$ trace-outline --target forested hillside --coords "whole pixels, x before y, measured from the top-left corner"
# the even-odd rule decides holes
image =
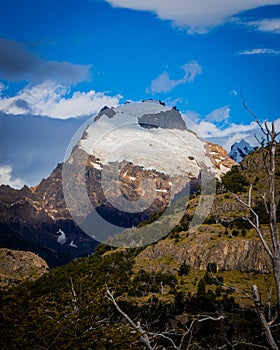
[[[54,269],[33,282],[24,282],[20,286],[1,291],[1,331],[0,348],[7,349],[135,349],[149,348],[145,343],[145,334],[149,339],[150,345],[156,349],[269,349],[266,341],[252,300],[248,296],[254,283],[258,284],[261,296],[265,300],[269,297],[272,312],[276,294],[268,294],[273,281],[271,265],[254,231],[242,217],[245,211],[231,193],[237,193],[242,199],[247,197],[249,183],[253,183],[253,205],[260,215],[262,228],[268,235],[268,225],[259,202],[261,192],[267,187],[267,179],[258,160],[261,154],[257,151],[244,159],[240,167],[234,167],[222,180],[218,186],[214,205],[204,224],[194,233],[187,230],[200,194],[191,196],[187,210],[182,220],[168,236],[150,246],[132,249],[114,248],[101,244],[92,256],[75,260],[65,266]],[[279,326],[271,329],[276,339],[280,339]],[[146,225],[157,218],[155,214],[149,221],[139,224]],[[279,187],[279,169],[275,181]],[[134,321],[135,328],[128,320]]]

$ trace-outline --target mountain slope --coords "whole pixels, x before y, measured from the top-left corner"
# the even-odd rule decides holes
[[[39,255],[46,260],[49,266],[52,267],[66,263],[79,256],[86,256],[92,252],[97,243],[80,230],[72,219],[66,207],[63,197],[61,178],[62,165],[60,163],[47,180],[44,179],[36,188],[29,189],[26,185],[20,190],[16,190],[4,185],[0,186],[0,246],[15,249],[20,249],[29,250]],[[66,233],[67,239],[63,245],[57,241],[60,235],[59,229]],[[77,248],[70,246],[73,240],[77,246]]]
[[[254,231],[242,218],[244,211],[240,203],[236,201],[224,187],[231,184],[231,191],[238,191],[238,195],[245,199],[247,195],[249,182],[254,183],[252,205],[256,204],[259,196],[266,190],[267,184],[260,149],[244,159],[241,165],[232,169],[228,174],[228,179],[220,185],[212,209],[203,225],[194,232],[189,230],[188,226],[200,199],[200,194],[190,196],[189,204],[183,219],[168,236],[151,245],[134,249],[114,248],[100,244],[94,254],[87,258],[77,259],[62,267],[54,269],[33,283],[26,283],[5,293],[0,293],[0,324],[2,335],[0,342],[1,349],[74,349],[78,350],[91,349],[141,349],[142,345],[138,334],[128,326],[125,318],[120,316],[116,309],[106,296],[106,289],[110,290],[121,309],[151,337],[152,344],[161,348],[171,349],[176,347],[165,336],[169,336],[178,348],[183,337],[182,349],[213,349],[233,347],[244,350],[251,350],[255,348],[268,348],[252,300],[244,297],[243,290],[250,294],[252,285],[256,283],[264,299],[273,282],[270,262],[263,250],[260,242]],[[277,192],[280,184],[279,169],[280,163],[277,161]],[[272,327],[273,336],[279,341],[279,329]],[[141,225],[147,225],[160,214],[154,214],[147,223],[142,221]],[[268,227],[266,223],[261,223],[262,230],[268,235]],[[270,303],[274,306],[275,296],[272,291]],[[242,182],[242,186],[235,187],[236,183]],[[185,332],[193,325],[192,332]],[[198,321],[203,314],[204,322]],[[278,146],[277,159],[280,155]]]

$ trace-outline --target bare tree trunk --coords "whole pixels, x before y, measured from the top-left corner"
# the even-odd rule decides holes
[[[271,332],[270,326],[280,315],[280,249],[279,236],[277,222],[277,200],[275,194],[275,180],[276,162],[277,138],[280,134],[280,132],[276,132],[274,123],[272,122],[270,127],[266,121],[263,126],[246,104],[243,98],[243,104],[245,108],[254,118],[262,133],[262,140],[257,139],[261,147],[264,165],[268,176],[269,186],[269,205],[267,202],[264,193],[263,200],[269,220],[270,240],[270,245],[267,241],[259,225],[259,217],[252,207],[251,198],[252,185],[250,186],[248,202],[247,204],[236,195],[234,195],[243,205],[249,209],[254,218],[252,220],[248,217],[246,217],[247,221],[254,227],[263,245],[266,252],[271,259],[272,263],[276,294],[277,298],[276,311],[276,316],[275,320],[267,319],[258,293],[258,289],[256,285],[253,286],[253,297],[255,304],[267,341],[273,350],[279,350],[278,346]]]
[[[272,350],[279,350],[279,349],[274,339],[272,334],[268,323],[265,316],[264,309],[261,302],[258,291],[258,287],[255,285],[253,285],[252,289],[254,300],[255,306],[257,310],[262,326],[264,333],[266,337],[267,341],[270,345]]]
[[[279,255],[280,257],[280,251],[279,254],[274,258],[273,267],[274,276],[276,289],[277,299],[277,317],[279,320],[280,314],[280,260]]]
[[[275,184],[276,152],[276,148],[277,144],[273,137],[275,133],[272,129],[273,134],[272,135],[273,139],[269,148],[270,155],[269,184],[269,195],[270,199],[269,218],[270,231],[273,245],[274,246],[273,267],[274,276],[276,289],[277,299],[277,307],[278,317],[280,314],[280,248],[278,231],[277,220],[277,202],[275,196]]]

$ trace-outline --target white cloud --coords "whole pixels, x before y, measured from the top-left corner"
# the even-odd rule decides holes
[[[256,134],[260,140],[262,136],[260,129],[257,124],[253,121],[249,124],[239,124],[231,123],[228,127],[224,128],[220,128],[212,122],[204,121],[200,121],[196,126],[197,130],[199,130],[200,135],[208,141],[219,144],[229,151],[231,146],[234,142],[239,141],[242,139],[246,139],[253,147],[259,145],[255,137]],[[280,118],[274,121],[276,130],[280,130]]]
[[[156,14],[160,19],[172,21],[175,26],[187,29],[190,34],[195,33],[205,33],[210,29],[224,23],[232,16],[241,12],[262,6],[280,4],[280,0],[237,0],[233,1],[217,0],[161,0],[163,1],[155,0],[107,0],[107,2],[116,7],[129,8],[129,9],[150,11]]]
[[[22,188],[23,184],[24,186],[24,181],[20,179],[13,179],[12,174],[12,170],[13,170],[11,166],[0,166],[0,184],[9,185],[14,188]]]
[[[154,94],[155,93],[163,92],[166,93],[172,90],[179,85],[192,82],[196,76],[202,72],[202,68],[196,61],[192,61],[190,62],[185,64],[181,67],[185,72],[185,73],[182,79],[174,80],[170,79],[169,73],[165,71],[158,77],[152,81],[151,85],[150,87],[146,89],[146,92]]]
[[[165,101],[162,101],[166,103],[166,105],[171,106],[175,106],[180,103],[183,103],[184,101],[184,99],[180,97],[173,99],[170,97],[167,98],[163,100]],[[188,103],[188,101],[185,101],[186,106]]]
[[[223,147],[228,151],[229,151],[232,144],[236,141],[240,141],[242,139],[246,139],[252,146],[256,145],[256,141],[254,137],[254,132],[255,134],[258,130],[257,124],[253,122],[247,125],[241,124],[234,124],[234,123],[230,125],[226,128],[222,129],[215,125],[214,123],[202,121],[198,125],[197,127],[202,137],[211,142],[220,144]]]
[[[272,33],[279,34],[280,34],[280,18],[274,18],[270,19],[265,19],[257,21],[251,21],[246,23],[246,21],[244,24],[249,27],[250,27],[259,31]]]
[[[191,121],[191,123],[195,123],[195,126],[199,121],[201,116],[200,115],[200,114],[195,111],[189,111],[191,110],[187,111],[186,111],[183,116],[182,116],[186,123],[187,126]],[[198,130],[192,130],[196,132]]]
[[[238,96],[238,92],[235,90],[231,90],[229,93],[229,95],[236,96]]]
[[[215,109],[205,117],[202,116],[195,111],[187,111],[183,116],[184,119],[188,128],[198,134],[198,136],[212,143],[219,144],[228,152],[234,142],[238,142],[244,139],[253,146],[259,146],[255,134],[260,141],[263,136],[258,124],[253,120],[248,124],[242,124],[230,123],[230,108],[227,106]],[[274,121],[275,129],[276,131],[280,131],[280,117]],[[267,125],[271,126],[270,121]],[[221,123],[222,121],[226,121],[226,123]]]
[[[0,97],[0,110],[7,114],[12,114],[16,115],[25,114],[48,116],[53,118],[66,119],[70,117],[76,117],[84,115],[88,115],[96,113],[105,105],[109,107],[118,105],[121,95],[111,96],[107,95],[104,93],[92,90],[85,92],[76,91],[71,95],[69,90],[62,85],[52,81],[45,81],[37,85],[27,86],[15,96],[11,97]]]
[[[225,106],[214,110],[205,117],[205,120],[208,121],[219,122],[224,121],[228,119],[229,119],[230,115],[230,108],[227,106]]]
[[[280,50],[265,48],[255,48],[257,49],[253,49],[241,51],[237,54],[239,55],[269,55],[276,56],[280,55]]]

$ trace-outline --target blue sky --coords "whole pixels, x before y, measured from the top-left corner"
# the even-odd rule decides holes
[[[195,122],[202,136],[223,145],[227,150],[234,141],[246,138],[252,143],[255,126],[250,115],[243,109],[240,94],[241,89],[248,104],[261,120],[275,120],[279,128],[280,34],[280,0],[187,0],[133,0],[24,0],[0,0],[0,147],[0,182],[19,187],[22,183],[34,184],[49,173],[57,161],[62,161],[65,150],[75,128],[105,105],[113,106],[128,100],[136,101],[148,98],[160,99],[171,105],[175,105]],[[28,142],[24,142],[24,133],[31,135]],[[33,152],[39,142],[41,152]],[[47,122],[49,133],[45,133]],[[59,137],[60,129],[63,139]]]

